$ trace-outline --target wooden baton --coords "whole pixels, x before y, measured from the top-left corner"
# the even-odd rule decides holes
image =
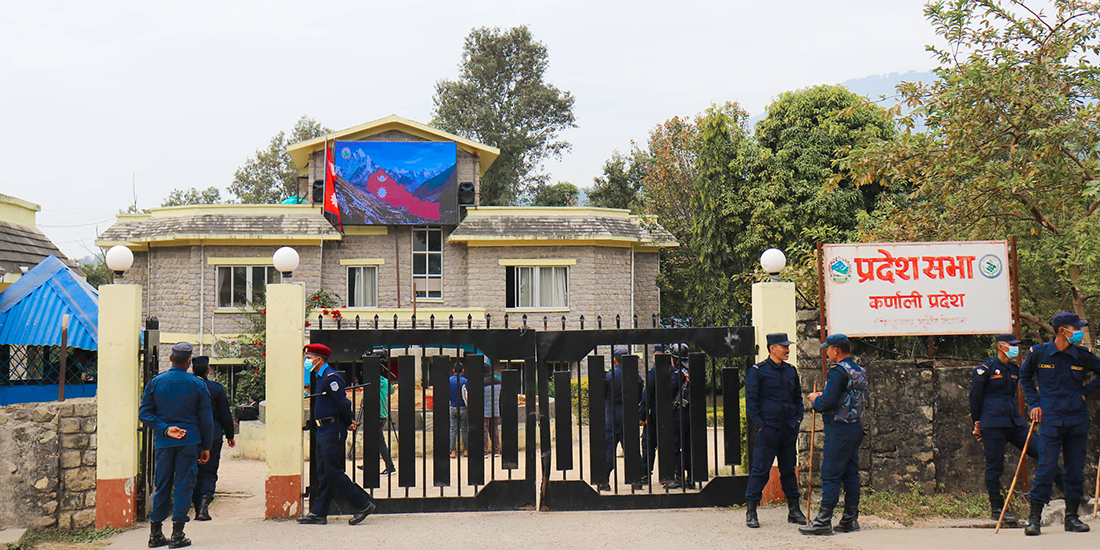
[[[1026,462],[1027,452],[1036,422],[1031,422],[1025,442],[1016,471],[1009,490],[1008,496],[1002,508],[995,531],[995,534],[999,533],[1005,514],[1012,497],[1018,479],[1021,471],[1024,467]]]

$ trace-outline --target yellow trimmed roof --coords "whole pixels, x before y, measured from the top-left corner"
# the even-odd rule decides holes
[[[480,176],[483,176],[499,155],[500,149],[464,138],[415,121],[403,118],[395,114],[383,118],[334,132],[318,138],[297,143],[288,147],[288,152],[298,170],[304,174],[311,154],[323,150],[326,142],[340,139],[345,140],[353,140],[360,139],[388,131],[395,130],[432,141],[447,141],[454,142],[463,150],[480,158]]]

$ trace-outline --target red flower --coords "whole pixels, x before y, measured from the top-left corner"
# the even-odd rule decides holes
[[[330,312],[329,311],[328,309],[322,309],[322,313],[326,315]]]
[[[254,343],[255,346],[261,346],[262,344],[262,342],[258,340],[257,339]]]
[[[259,374],[259,373],[258,369],[254,369],[253,374]]]
[[[308,321],[306,321],[305,324],[306,327],[310,327],[311,325],[312,324]]]
[[[262,314],[266,314],[266,308],[263,308],[261,311]]]
[[[264,352],[263,351],[262,356],[266,357],[266,352]]]

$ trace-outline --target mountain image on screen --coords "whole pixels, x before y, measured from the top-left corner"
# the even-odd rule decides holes
[[[335,149],[336,189],[344,225],[388,225],[451,224],[458,222],[456,163],[456,144],[443,142],[337,142]]]

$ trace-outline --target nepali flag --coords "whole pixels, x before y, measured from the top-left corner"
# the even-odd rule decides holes
[[[336,194],[336,177],[334,161],[334,145],[332,150],[326,142],[325,159],[326,172],[325,179],[324,194],[323,211],[330,214],[335,218],[339,230],[343,233],[342,223],[339,206]]]
[[[366,190],[372,193],[384,202],[394,207],[405,208],[409,213],[422,218],[437,221],[441,219],[440,208],[440,203],[436,202],[423,201],[406,190],[403,185],[393,180],[383,169],[379,168],[370,175],[367,183]]]

